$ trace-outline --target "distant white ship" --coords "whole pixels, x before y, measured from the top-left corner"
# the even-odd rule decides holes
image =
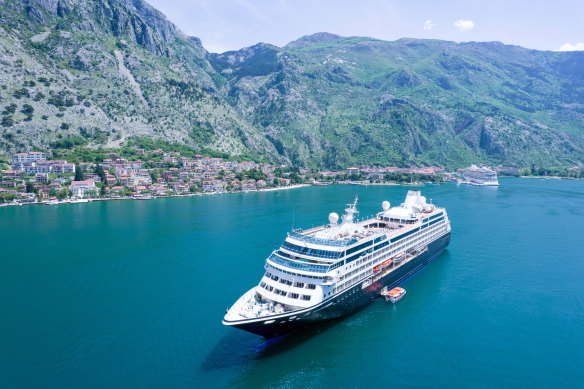
[[[495,171],[487,167],[477,167],[476,165],[472,165],[472,166],[463,170],[463,175],[464,179],[463,183],[474,185],[485,186],[499,186],[497,175]]]

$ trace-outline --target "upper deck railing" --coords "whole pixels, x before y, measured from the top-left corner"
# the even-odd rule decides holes
[[[288,233],[288,236],[309,243],[324,245],[331,246],[343,247],[348,246],[357,242],[357,239],[345,240],[335,240],[316,238],[310,236],[302,235],[301,233],[302,229],[296,229]]]

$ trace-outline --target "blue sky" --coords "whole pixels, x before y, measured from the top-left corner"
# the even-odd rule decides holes
[[[320,32],[329,32],[345,36],[367,36],[385,40],[394,40],[404,37],[441,39],[456,41],[495,41],[543,50],[584,50],[584,0],[574,1],[559,0],[547,1],[501,0],[479,1],[421,0],[312,0],[145,0],[162,12],[186,34],[199,37],[206,49],[212,52],[235,50],[262,42],[281,46],[304,35]]]

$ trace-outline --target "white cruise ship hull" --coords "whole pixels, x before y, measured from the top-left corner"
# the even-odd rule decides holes
[[[381,297],[380,293],[382,288],[387,287],[391,289],[399,285],[440,255],[446,248],[450,241],[450,231],[428,244],[427,249],[416,256],[406,260],[390,272],[380,277],[368,285],[362,280],[338,293],[331,296],[315,306],[294,311],[257,318],[234,320],[223,319],[223,324],[238,328],[269,338],[308,328],[324,322],[340,318],[351,314],[362,308],[376,299]]]

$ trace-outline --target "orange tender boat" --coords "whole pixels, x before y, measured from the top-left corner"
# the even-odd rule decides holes
[[[384,291],[380,294],[385,297],[386,301],[390,301],[394,303],[398,301],[406,294],[406,290],[400,287],[396,287],[389,291]]]
[[[391,264],[392,260],[390,259],[387,260],[383,262],[382,261],[382,266],[385,267],[386,267]]]
[[[381,268],[379,266],[375,266],[373,269],[374,274],[375,273],[381,271]]]

